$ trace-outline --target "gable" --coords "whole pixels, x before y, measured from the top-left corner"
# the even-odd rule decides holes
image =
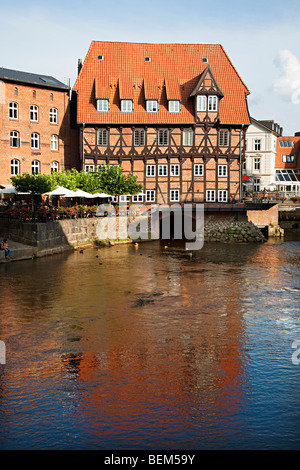
[[[205,94],[211,93],[219,95],[220,98],[224,97],[224,95],[217,82],[215,78],[209,65],[208,64],[205,70],[204,70],[200,76],[196,85],[192,92],[191,91],[190,97],[192,97],[198,94]]]

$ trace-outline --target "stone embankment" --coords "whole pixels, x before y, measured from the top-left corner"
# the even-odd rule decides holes
[[[204,240],[207,242],[241,243],[252,242],[262,242],[266,241],[264,236],[260,229],[251,222],[231,220],[225,220],[221,221],[217,220],[209,220],[205,222],[204,231]]]

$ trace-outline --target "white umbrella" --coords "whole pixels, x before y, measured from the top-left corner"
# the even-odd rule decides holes
[[[8,186],[6,187],[5,188],[0,190],[0,193],[3,194],[31,194],[29,193],[18,192],[14,186]]]
[[[108,198],[113,196],[103,193],[96,193],[92,195],[92,197],[97,198]]]
[[[59,186],[54,190],[43,194],[45,195],[58,196],[73,197],[74,192],[66,188]]]
[[[87,198],[91,198],[95,197],[91,194],[87,192],[80,189],[74,191],[73,192],[72,196],[68,196],[71,197],[75,197]]]
[[[12,186],[9,186],[5,188],[0,190],[0,193],[5,194],[16,194],[17,192],[16,188]]]

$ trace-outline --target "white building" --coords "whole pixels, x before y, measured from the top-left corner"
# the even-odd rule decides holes
[[[246,135],[246,160],[244,163],[243,174],[250,177],[249,183],[244,186],[245,190],[249,189],[255,192],[266,189],[270,190],[274,184],[275,176],[277,140],[282,134],[282,128],[273,121],[258,121],[251,117],[251,124],[248,129]]]

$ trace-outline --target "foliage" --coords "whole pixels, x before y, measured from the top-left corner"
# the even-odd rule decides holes
[[[14,185],[18,192],[29,192],[32,194],[43,194],[52,190],[59,186],[61,186],[71,190],[80,189],[90,193],[103,192],[110,195],[116,195],[137,194],[142,191],[143,185],[137,183],[137,177],[133,176],[131,172],[127,175],[123,173],[123,168],[118,165],[101,165],[94,171],[87,172],[74,169],[55,172],[50,175],[42,174],[24,174],[11,177],[12,184]]]
[[[55,188],[55,184],[50,175],[42,174],[32,174],[24,173],[24,174],[11,177],[11,182],[18,192],[24,192],[24,193],[28,192],[32,194],[42,194],[51,191]]]

